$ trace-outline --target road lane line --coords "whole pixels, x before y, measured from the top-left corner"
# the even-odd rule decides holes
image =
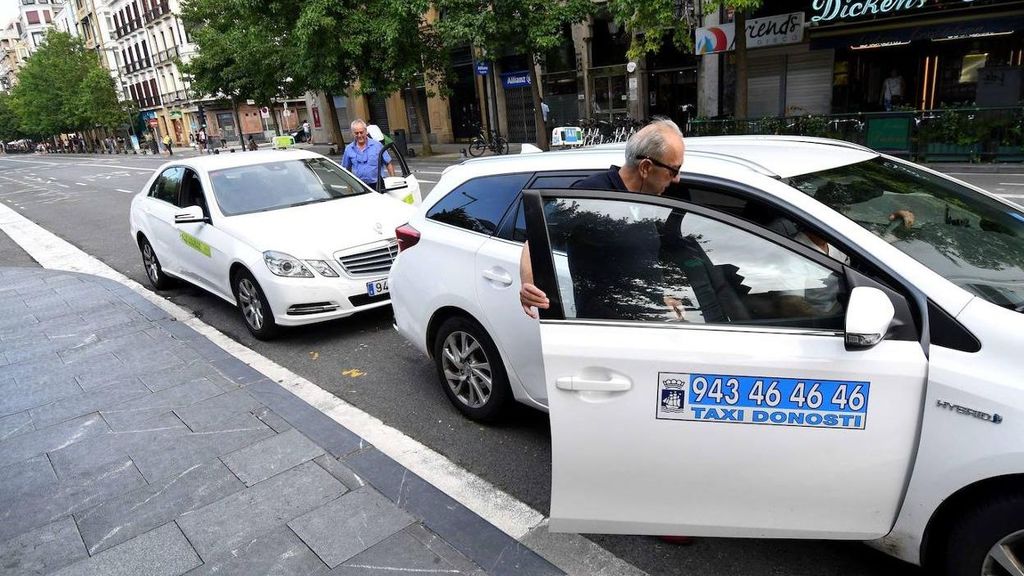
[[[134,194],[135,192],[136,191],[121,189],[116,189],[117,191],[129,194]]]
[[[17,159],[7,158],[0,158],[2,160],[13,162],[27,163],[34,164],[41,164],[54,166],[61,165],[61,163],[50,162],[30,160]]]
[[[422,179],[417,179],[417,182],[424,183],[430,183],[435,184],[438,182],[437,181]]]
[[[1024,194],[1000,194],[999,196],[1006,198],[1024,198]]]
[[[56,185],[65,188],[69,188],[70,186],[64,184],[58,183],[55,182]]]
[[[1003,186],[1024,186],[1024,183],[1011,183],[1001,182],[997,184]]]
[[[91,167],[114,168],[129,169],[134,170],[147,171],[151,172],[156,171],[156,168],[149,168],[126,166],[110,164],[101,164],[79,163],[75,164],[75,166],[87,166]]]
[[[194,314],[156,294],[8,207],[0,204],[0,229],[44,268],[74,271],[111,279],[128,287],[181,322],[195,330],[236,358],[250,365],[331,418],[366,440],[376,448],[570,575],[595,573],[594,567],[601,567],[601,573],[628,576],[647,576],[644,572],[578,534],[550,534],[547,529],[547,519],[542,514],[416,440],[232,339],[196,318]]]
[[[943,172],[940,170],[936,170],[941,173],[949,175],[966,176],[993,175],[1001,177],[1009,176],[1014,177],[1024,177],[1024,173],[996,173],[974,172]]]
[[[443,174],[443,172],[437,171],[415,170],[414,170],[415,173],[426,174],[439,175]]]
[[[78,182],[75,182],[76,185],[83,186],[87,186],[87,184]]]

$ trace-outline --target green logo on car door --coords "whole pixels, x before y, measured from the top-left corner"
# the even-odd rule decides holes
[[[206,256],[211,258],[211,249],[209,245],[183,231],[180,234],[181,240],[188,246]]]

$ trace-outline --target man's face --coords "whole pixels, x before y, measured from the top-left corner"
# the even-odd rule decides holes
[[[671,184],[679,181],[679,171],[682,167],[684,155],[684,143],[680,137],[675,136],[670,139],[670,143],[663,158],[651,158],[641,162],[641,174],[644,178],[644,192],[657,195],[661,195],[667,188]]]
[[[361,124],[357,124],[352,127],[352,133],[354,138],[356,142],[360,147],[365,146],[367,139],[367,127]]]

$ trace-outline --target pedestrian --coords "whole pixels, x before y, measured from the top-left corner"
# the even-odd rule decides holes
[[[381,173],[380,161],[383,160],[389,176],[394,176],[395,172],[390,156],[385,150],[382,154],[383,145],[368,136],[366,121],[357,118],[351,122],[350,127],[354,140],[345,147],[342,159],[342,166],[370,187],[375,190]]]
[[[256,151],[258,150],[258,146],[256,142],[254,140],[253,136],[250,134],[248,138],[248,150],[251,151]]]
[[[207,136],[205,128],[201,128],[199,132],[197,138],[200,154],[203,154],[207,144]]]
[[[892,68],[890,76],[883,83],[882,93],[881,98],[883,107],[886,111],[890,111],[902,104],[902,100],[904,89],[904,81],[897,68]]]
[[[540,103],[542,114],[543,123],[546,131],[550,130],[549,121],[550,109],[548,104],[544,102],[544,98],[540,98]]]
[[[310,138],[310,128],[308,120],[304,120],[301,126],[302,134],[302,142],[309,142]]]
[[[634,192],[659,196],[674,182],[678,182],[682,166],[685,147],[681,131],[672,120],[660,119],[652,122],[636,133],[626,144],[625,162],[622,167],[612,166],[606,171],[592,175],[574,184],[573,188]],[[539,317],[533,308],[548,308],[549,301],[545,293],[534,285],[528,243],[524,243],[521,254],[520,271],[521,281],[520,302],[525,313],[534,318]],[[672,302],[672,306],[678,314],[682,311]]]
[[[163,137],[163,143],[169,157],[173,156],[172,145],[172,140],[169,134],[168,134]]]

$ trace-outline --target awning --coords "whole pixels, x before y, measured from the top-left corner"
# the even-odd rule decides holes
[[[862,27],[859,31],[844,32],[840,30],[828,30],[816,34],[812,27],[811,33],[810,49],[842,48],[850,46],[871,45],[881,45],[910,42],[920,40],[928,40],[977,36],[990,34],[1009,33],[1021,29],[1024,24],[1024,15],[1013,17],[991,18],[963,21],[936,23],[928,25],[866,30]]]

